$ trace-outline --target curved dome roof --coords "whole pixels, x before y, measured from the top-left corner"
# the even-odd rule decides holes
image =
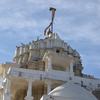
[[[61,97],[59,98],[63,97],[61,98],[66,98],[66,100],[97,100],[94,95],[91,95],[93,94],[82,87],[76,84],[74,84],[69,82],[65,84],[56,88],[48,94],[55,97]]]

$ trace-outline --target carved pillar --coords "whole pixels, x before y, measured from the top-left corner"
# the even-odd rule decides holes
[[[52,70],[52,62],[50,57],[48,57],[48,62],[47,67],[48,65],[48,71]]]
[[[73,67],[74,65],[72,61],[70,64],[70,80],[73,80],[74,76],[73,78],[74,74]]]
[[[73,73],[73,63],[71,61],[70,66],[70,73]]]
[[[33,100],[34,99],[32,95],[32,80],[30,80],[28,81],[28,85],[27,96],[26,95],[25,100]]]
[[[3,83],[7,85],[4,86],[4,91],[3,100],[11,100],[11,93],[10,89],[11,87],[11,83],[9,79],[10,78],[7,78],[6,83]]]
[[[52,60],[50,56],[48,56],[48,53],[45,53],[43,59],[43,60],[45,63],[45,71],[48,71],[46,72],[51,71],[52,71]]]
[[[51,81],[48,81],[47,84],[47,94],[49,94],[51,90]]]
[[[52,82],[51,80],[45,80],[45,82],[47,86],[47,94],[49,94],[51,90]]]
[[[18,60],[18,64],[21,64],[22,63],[23,55],[20,55]]]
[[[28,61],[31,61],[32,59],[33,51],[31,50],[30,49]]]
[[[28,61],[28,53],[25,53],[23,57],[23,58],[22,62],[25,63]]]

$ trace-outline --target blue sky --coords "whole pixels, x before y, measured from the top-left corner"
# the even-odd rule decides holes
[[[38,37],[36,36],[43,36],[43,32],[45,27],[49,24],[50,20],[50,13],[48,9],[52,6],[53,7],[57,8],[56,17],[54,27],[55,32],[57,32],[60,36],[63,39],[67,42],[75,49],[80,53],[84,68],[83,72],[88,74],[92,74],[96,77],[100,77],[100,0],[0,0],[0,63],[3,63],[7,61],[12,61],[13,56],[16,45],[20,45],[20,43],[27,43]]]

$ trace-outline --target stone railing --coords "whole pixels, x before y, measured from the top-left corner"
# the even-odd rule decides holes
[[[35,80],[44,79],[49,79],[60,80],[64,81],[68,79],[70,76],[69,72],[55,71],[54,70],[50,71],[42,71],[34,70],[19,68],[11,68],[10,76],[11,75],[12,76],[25,78],[28,79],[26,78],[33,79],[37,79]]]
[[[75,83],[78,84],[91,91],[96,90],[94,89],[98,88],[98,84],[100,84],[100,80],[94,79],[83,78],[81,77],[73,76],[72,73],[68,72],[58,71],[53,70],[49,71],[42,71],[34,70],[19,68],[11,68],[10,74],[9,75],[17,77],[21,77],[25,79],[40,80],[50,79],[51,80],[57,80],[66,81],[64,82],[71,80]]]

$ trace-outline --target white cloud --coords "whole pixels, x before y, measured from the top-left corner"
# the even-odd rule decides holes
[[[18,28],[16,29],[20,28],[18,29],[23,28],[33,28],[38,25],[37,24],[35,21],[28,20],[27,22],[27,20],[23,20],[22,18],[22,20],[11,18],[5,18],[7,19],[3,18],[1,19],[0,20],[0,28],[4,29],[13,28],[13,29]]]

